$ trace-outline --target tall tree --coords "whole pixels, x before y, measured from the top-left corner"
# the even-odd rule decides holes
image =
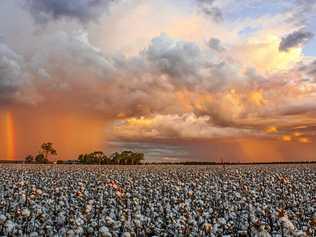
[[[41,146],[41,152],[44,156],[45,160],[48,160],[48,155],[57,155],[57,151],[56,150],[53,146],[53,143],[49,142],[45,143],[44,142]]]

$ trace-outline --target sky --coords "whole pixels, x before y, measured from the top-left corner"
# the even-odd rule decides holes
[[[148,161],[231,161],[235,162],[316,160],[316,0],[310,0],[142,0],[1,0],[0,5],[0,159],[22,159],[27,155],[37,153],[42,142],[53,142],[58,152],[58,159],[74,159],[81,153],[101,150],[108,154],[114,151],[127,149],[144,152]]]

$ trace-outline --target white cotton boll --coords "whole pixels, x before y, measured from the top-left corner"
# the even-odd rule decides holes
[[[26,208],[22,210],[22,216],[27,217],[29,217],[31,213],[29,209]]]
[[[304,232],[300,230],[301,231],[296,231],[294,234],[294,236],[299,237],[303,237],[307,236]]]
[[[112,218],[108,216],[105,218],[105,220],[107,225],[112,225],[114,222]]]
[[[141,221],[136,219],[137,220],[133,220],[134,223],[136,227],[141,227]]]
[[[96,227],[98,225],[96,221],[93,221],[91,224],[92,227]]]
[[[124,232],[122,235],[122,237],[131,237],[131,234],[128,232]]]
[[[30,237],[38,237],[39,236],[37,232],[31,232],[29,236]]]
[[[93,227],[89,226],[91,227],[88,227],[87,232],[91,234],[95,233],[94,232],[94,231]]]
[[[263,230],[259,232],[256,237],[271,237],[271,235],[265,230]]]
[[[94,204],[94,200],[90,200],[89,199],[88,204],[92,206]]]
[[[90,213],[91,212],[93,208],[91,204],[88,204],[86,207],[85,211],[87,212],[85,213]]]
[[[64,224],[66,219],[64,214],[62,213],[63,214],[58,214],[57,221],[58,224],[60,225]]]
[[[223,218],[219,218],[218,220],[219,224],[224,225],[226,224],[226,220]]]
[[[240,193],[236,192],[235,191],[235,195],[237,198],[241,198],[241,197]]]
[[[25,203],[26,199],[26,195],[24,194],[22,194],[20,199],[22,203]]]
[[[105,232],[100,234],[102,235],[100,236],[105,237],[112,237],[112,234],[109,232]]]
[[[102,234],[108,232],[109,232],[109,230],[106,226],[102,226],[101,228],[100,226],[99,232]]]
[[[34,207],[34,212],[36,215],[40,215],[43,214],[43,209],[45,209],[45,206],[42,210],[42,207],[37,205],[38,206]]]
[[[113,225],[112,226],[113,229],[116,230],[120,228],[121,226],[122,225],[120,221],[115,221]]]
[[[212,232],[215,233],[217,233],[219,229],[219,225],[217,223],[215,224],[214,224]]]
[[[80,226],[84,224],[84,221],[80,218],[76,218],[75,222],[77,226]]]
[[[0,217],[0,224],[4,224],[7,218],[5,215],[1,214]]]
[[[75,237],[76,236],[75,232],[71,229],[67,231],[67,237]]]
[[[10,234],[11,233],[12,233],[15,227],[15,223],[14,223],[10,220],[9,220],[5,223],[5,227],[6,233]]]
[[[79,227],[76,229],[75,230],[76,235],[82,236],[84,232],[83,228],[81,227]]]

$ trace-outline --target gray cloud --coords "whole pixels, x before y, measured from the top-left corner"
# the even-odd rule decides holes
[[[297,69],[302,73],[303,73],[304,77],[304,82],[316,82],[316,60],[313,61],[302,65]]]
[[[17,91],[19,86],[22,84],[23,80],[23,69],[21,63],[21,57],[18,55],[11,49],[5,44],[0,41],[0,99],[6,101],[14,95]]]
[[[223,20],[223,14],[221,10],[221,9],[216,6],[215,5],[216,0],[196,0],[202,13],[212,18],[214,21],[219,22]]]
[[[243,113],[247,113],[240,104],[248,101],[243,98],[241,102],[236,102],[233,95],[223,97],[228,89],[239,89],[255,87],[255,73],[240,73],[238,66],[223,62],[219,64],[211,58],[218,52],[207,49],[203,50],[194,43],[172,39],[165,34],[153,39],[150,45],[138,55],[134,57],[109,56],[104,54],[90,43],[85,31],[68,33],[64,32],[54,32],[41,39],[41,50],[36,52],[28,61],[27,72],[38,79],[29,81],[47,102],[57,104],[57,101],[62,101],[65,106],[69,103],[73,107],[79,107],[99,112],[109,117],[115,117],[120,114],[126,117],[154,115],[158,113],[167,114],[181,114],[188,109],[182,105],[177,93],[185,90],[195,94],[192,98],[187,98],[188,108],[198,115],[208,115],[217,124],[226,126]],[[214,96],[213,103],[203,102],[203,106],[197,106],[195,96],[202,92]]]
[[[282,51],[286,51],[291,48],[298,46],[306,42],[312,38],[313,37],[313,33],[305,31],[306,30],[302,29],[293,32],[282,38],[282,39],[279,46],[279,50]]]
[[[87,22],[92,21],[97,19],[106,11],[109,6],[114,0],[39,0],[23,0],[25,4],[30,10],[35,19],[39,22],[44,23],[48,21],[52,18],[54,19],[67,18],[73,18],[78,20],[81,22]]]
[[[188,42],[180,41],[176,41],[170,38],[166,35],[162,35],[158,37],[153,39],[150,46],[144,52],[145,59],[148,59],[152,66],[156,69],[161,73],[166,74],[174,78],[183,80],[182,83],[189,80],[193,78],[197,78],[201,67],[202,60],[202,56],[201,52],[199,48],[196,44]]]
[[[308,74],[312,76],[315,76],[316,79],[316,60],[314,61],[308,65],[305,69]]]
[[[223,51],[226,49],[221,45],[221,41],[219,39],[215,38],[211,38],[208,42],[208,46],[212,49],[219,52]]]
[[[192,158],[192,154],[188,151],[185,145],[176,144],[158,143],[162,141],[143,141],[145,140],[137,141],[125,141],[120,140],[118,141],[108,141],[107,145],[110,151],[125,150],[130,150],[144,152],[148,160],[152,161],[159,160],[164,157],[163,161],[171,161],[178,158],[183,159],[188,159]]]

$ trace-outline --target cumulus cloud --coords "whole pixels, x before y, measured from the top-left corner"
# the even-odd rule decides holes
[[[312,80],[315,80],[316,78],[316,60],[313,61],[309,63],[307,63],[299,68],[300,71],[307,75],[307,77],[311,77]]]
[[[216,7],[216,0],[196,0],[196,1],[198,4],[202,13],[212,18],[214,21],[219,22],[223,20],[223,14],[221,10],[217,5]]]
[[[266,78],[260,78],[253,69],[242,72],[239,65],[223,61],[218,62],[217,51],[200,48],[196,43],[174,39],[166,35],[162,35],[153,39],[148,47],[136,56],[130,57],[107,55],[90,43],[87,32],[83,31],[77,31],[69,33],[61,31],[50,34],[43,38],[41,44],[49,47],[45,47],[33,55],[24,69],[37,80],[28,80],[43,99],[43,103],[54,104],[60,103],[73,109],[82,109],[101,114],[107,118],[152,116],[159,113],[166,115],[180,115],[184,113],[193,113],[197,116],[207,116],[213,124],[219,131],[223,127],[237,127],[239,132],[240,121],[244,118],[266,112],[271,96],[268,91],[264,94],[260,89]],[[17,94],[7,92],[13,97]],[[16,88],[24,88],[17,84]]]
[[[212,124],[210,116],[198,116],[192,113],[185,113],[181,115],[158,115],[148,118],[133,118],[126,120],[124,120],[114,126],[114,135],[120,138],[128,138],[132,137],[136,138],[157,139],[169,138],[174,139],[206,139],[222,137],[231,137],[243,135],[248,135],[252,134],[250,129],[239,129],[231,127],[219,127],[213,124]]]
[[[96,25],[86,23],[99,17],[109,7],[110,1],[78,0],[80,1],[27,1],[33,15],[49,21],[64,18],[73,18],[78,20],[79,24],[73,24],[66,21],[56,21],[39,30],[29,14],[20,15],[19,23],[0,28],[10,32],[12,28],[23,31],[25,44],[20,44],[15,34],[5,35],[6,44],[0,42],[0,105],[20,103],[27,109],[30,103],[42,108],[75,112],[79,111],[110,124],[114,121],[113,130],[108,134],[118,138],[131,139],[165,139],[172,138],[198,140],[224,137],[261,136],[265,127],[278,125],[294,126],[302,124],[310,126],[316,123],[311,114],[307,119],[306,114],[315,110],[314,101],[316,91],[312,81],[304,81],[306,77],[315,75],[315,63],[311,63],[304,68],[298,69],[293,65],[302,60],[301,50],[286,50],[303,43],[310,37],[308,32],[302,30],[292,33],[283,39],[279,49],[280,34],[290,31],[282,29],[281,33],[276,34],[265,29],[261,31],[273,34],[266,38],[256,32],[248,39],[237,38],[229,42],[223,37],[212,32],[200,33],[200,29],[205,29],[204,22],[199,20],[205,15],[189,12],[194,15],[187,18],[187,12],[179,14],[187,22],[194,22],[189,31],[166,34],[154,31],[149,34],[156,36],[139,45],[140,50],[129,56],[120,50],[108,52],[101,47],[93,36],[97,34],[105,42],[110,33],[114,40],[122,38],[122,33],[116,35],[116,29],[109,28],[106,35],[95,30]],[[128,19],[138,21],[149,6],[147,1],[147,5],[141,5],[136,13],[131,12]],[[199,1],[198,7],[219,7],[214,1]],[[142,38],[144,34],[130,30],[126,37]],[[126,7],[123,2],[118,15],[122,15]],[[27,31],[20,26],[23,22],[27,22]],[[11,11],[16,6],[10,3]],[[206,20],[220,29],[214,22]],[[177,16],[172,22],[179,22]],[[229,28],[222,31],[231,33]],[[165,7],[171,3],[164,1]],[[186,34],[187,38],[177,37]],[[206,45],[204,39],[210,39]],[[195,40],[198,34],[200,41]],[[278,131],[283,131],[281,126]]]
[[[22,62],[23,62],[21,57],[4,43],[0,41],[0,99],[3,104],[2,100],[7,101],[15,94],[17,93],[19,87],[23,84],[24,72]]]
[[[301,29],[293,32],[282,38],[282,39],[279,46],[279,50],[282,51],[286,51],[291,48],[296,47],[300,45],[305,43],[313,37],[313,33],[306,31],[303,29]]]
[[[49,19],[72,18],[84,23],[98,19],[108,8],[109,6],[115,0],[66,0],[68,1],[60,0],[40,0],[42,1],[34,0],[23,0],[29,9],[36,20],[41,23],[49,21]]]
[[[144,52],[145,57],[150,61],[154,67],[160,71],[160,73],[167,74],[176,79],[183,80],[189,80],[195,77],[197,77],[201,68],[202,59],[202,55],[199,48],[196,44],[189,42],[173,40],[166,35],[162,35],[153,39],[150,46]]]

